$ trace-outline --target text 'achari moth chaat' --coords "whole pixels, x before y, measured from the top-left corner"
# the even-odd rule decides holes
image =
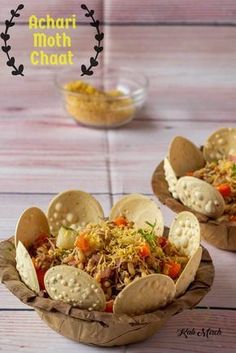
[[[37,292],[44,291],[44,295],[48,295],[55,300],[60,300],[82,309],[103,311],[135,315],[152,311],[165,305],[184,292],[193,280],[201,260],[200,233],[199,224],[195,216],[188,212],[184,212],[177,217],[172,224],[168,238],[163,236],[163,219],[159,208],[153,201],[142,195],[135,194],[124,197],[113,206],[109,218],[105,218],[101,206],[91,195],[80,191],[69,191],[60,194],[53,199],[48,210],[48,220],[42,211],[36,207],[26,210],[22,215],[18,223],[16,231],[16,254],[17,268],[22,279],[28,287]],[[136,302],[133,297],[137,291],[142,294],[141,302]]]
[[[179,199],[185,205],[211,218],[216,219],[220,222],[227,222],[231,223],[236,222],[236,129],[230,128],[223,128],[213,133],[208,139],[202,151],[195,146],[191,141],[179,136],[170,143],[168,156],[164,161],[165,176],[169,186],[169,189],[175,199]]]

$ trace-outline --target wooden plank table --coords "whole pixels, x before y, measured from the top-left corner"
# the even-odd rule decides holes
[[[235,21],[235,1],[226,0],[223,6],[220,0],[193,2],[171,0],[168,4],[164,1],[140,1],[140,7],[124,1],[87,1],[99,15],[104,14],[105,49],[102,60],[104,65],[131,66],[138,72],[144,72],[149,77],[150,87],[146,107],[132,123],[120,129],[107,131],[88,129],[77,125],[65,115],[53,81],[57,69],[50,67],[35,68],[30,65],[28,56],[31,40],[26,22],[29,15],[33,12],[43,16],[46,11],[41,1],[36,5],[26,0],[26,10],[13,41],[15,55],[25,63],[27,74],[23,79],[11,77],[5,63],[5,58],[0,54],[0,241],[13,234],[17,219],[24,208],[35,205],[45,209],[51,198],[58,192],[72,188],[85,190],[93,194],[102,204],[107,215],[113,202],[124,194],[138,192],[153,197],[150,183],[152,173],[159,162],[166,154],[168,143],[176,135],[184,135],[200,146],[212,131],[219,127],[236,125],[236,28],[232,25]],[[235,254],[217,249],[204,242],[214,261],[216,272],[214,284],[211,291],[194,310],[184,312],[170,319],[160,331],[150,339],[140,344],[106,349],[107,352],[187,353],[236,352],[236,309]],[[102,348],[85,346],[68,340],[51,331],[38,317],[34,311],[20,302],[1,285],[0,290],[0,352],[11,353],[18,351],[23,353],[54,352],[104,352]],[[73,48],[80,48],[81,57],[88,58],[91,48],[89,29],[83,24],[73,36]],[[70,15],[78,1],[48,1],[48,10],[55,16]],[[222,331],[220,336],[191,335],[187,338],[179,332],[184,328],[195,329],[195,333],[209,328]],[[15,7],[15,0],[2,0],[0,22],[4,20],[9,9]],[[161,205],[167,226],[175,214]],[[122,17],[123,8],[127,10]]]

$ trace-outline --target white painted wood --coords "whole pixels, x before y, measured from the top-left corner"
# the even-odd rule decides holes
[[[165,353],[177,353],[188,352],[192,353],[207,352],[212,353],[222,351],[226,353],[233,353],[236,343],[235,333],[236,319],[235,312],[216,310],[193,310],[179,314],[171,318],[159,332],[147,341],[137,344],[125,347],[103,348],[87,346],[71,341],[59,335],[47,327],[45,323],[40,320],[36,313],[32,312],[15,312],[13,317],[13,312],[1,312],[1,324],[0,328],[1,346],[4,353],[14,353],[19,350],[25,353],[35,353],[42,352],[52,353],[56,351],[59,353],[69,352],[67,353],[79,352],[88,353],[113,352],[142,353],[140,352],[154,353],[158,352]],[[206,330],[209,328],[216,330],[221,329],[222,333],[220,336],[200,337],[196,334],[187,338],[183,336],[178,336],[178,330],[184,328],[195,329],[195,332],[202,332],[202,328]]]

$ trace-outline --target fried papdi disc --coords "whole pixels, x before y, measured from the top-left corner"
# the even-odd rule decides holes
[[[164,166],[165,178],[168,184],[169,188],[169,190],[172,195],[175,199],[178,199],[178,194],[177,196],[176,188],[177,182],[178,180],[174,171],[167,157],[166,159],[165,157],[164,162]]]
[[[33,244],[37,238],[41,235],[50,235],[49,225],[46,217],[43,211],[36,207],[32,207],[25,210],[20,217],[17,223],[15,233],[15,246],[17,246],[19,240],[24,244],[24,246],[27,248]]]
[[[146,228],[147,226],[146,222],[150,222],[152,224],[156,223],[155,229],[158,236],[160,236],[163,234],[164,226],[163,216],[160,209],[154,201],[147,197],[143,195],[139,194],[132,194],[122,197],[112,208],[110,214],[110,220],[113,220],[120,216],[125,216],[129,221],[133,221],[136,228]]]
[[[30,256],[27,250],[24,246],[20,240],[19,239],[16,249],[16,267],[19,273],[22,280],[29,288],[37,293],[40,291],[39,283],[38,280],[34,265]]]
[[[199,247],[200,243],[200,225],[198,220],[195,215],[187,211],[185,211],[178,214],[175,218],[171,225],[168,239],[181,251],[188,256],[192,256],[196,251]]]
[[[138,315],[154,311],[161,307],[166,305],[173,300],[176,290],[175,285],[172,279],[166,275],[158,274],[151,274],[136,280],[135,280],[124,288],[119,294],[116,298],[114,302],[114,313],[121,314],[134,315]]]
[[[204,156],[205,160],[210,162],[213,161],[222,159],[227,158],[231,155],[235,156],[236,154],[236,128],[221,128],[213,133],[207,140],[204,146],[203,151]]]
[[[89,223],[98,223],[104,216],[103,210],[101,206],[97,200],[91,195],[85,192],[77,190],[69,190],[71,191],[66,191],[59,194],[51,201],[49,205],[47,214],[49,222],[51,234],[55,235],[56,237],[61,226],[71,227],[80,226],[84,226]]]
[[[201,261],[202,253],[202,249],[200,246],[191,257],[188,262],[186,266],[180,276],[176,282],[176,297],[178,296],[187,290],[188,286],[193,282],[197,271]]]
[[[217,218],[223,214],[225,206],[225,202],[222,196],[216,188],[204,181],[194,177],[187,176],[179,179],[176,188],[179,198],[184,205],[192,209],[209,217]]]
[[[106,302],[105,295],[101,287],[96,280],[89,275],[85,272],[77,268],[71,266],[65,265],[61,265],[50,268],[46,273],[44,280],[46,290],[50,297],[54,300],[58,300],[77,306],[82,309],[102,311],[104,310]]]
[[[169,151],[168,153],[169,161],[177,177],[183,176],[190,172],[197,170],[203,167],[205,163],[202,152],[195,146],[192,142],[185,138],[180,136],[176,136],[172,141],[169,146]]]

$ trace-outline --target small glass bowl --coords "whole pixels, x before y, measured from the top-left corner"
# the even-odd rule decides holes
[[[114,68],[108,67],[101,69],[95,68],[93,76],[85,76],[81,77],[80,67],[74,67],[59,72],[56,77],[56,84],[62,95],[64,107],[68,114],[79,123],[90,127],[103,128],[113,128],[121,126],[131,121],[144,104],[147,95],[148,79],[142,74],[127,68]],[[109,95],[93,95],[93,94],[73,92],[65,88],[66,84],[77,80],[85,82],[91,85],[97,89],[103,92],[109,93]]]

